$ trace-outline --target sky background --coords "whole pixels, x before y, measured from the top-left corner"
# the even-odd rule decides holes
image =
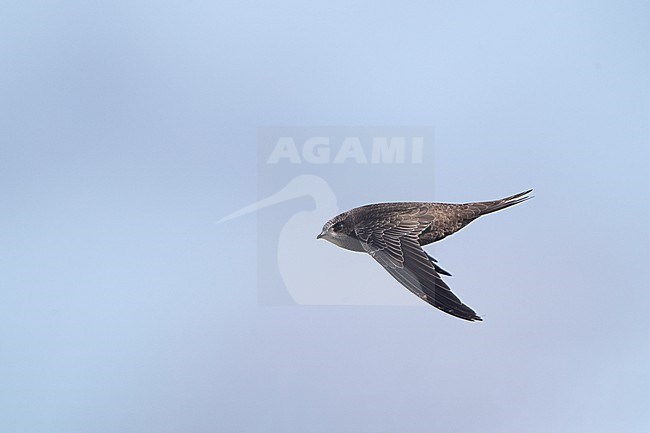
[[[6,3],[0,21],[0,402],[0,430],[10,432],[484,432],[650,432],[650,330],[648,162],[650,157],[650,3],[639,1],[605,2],[287,2],[23,2]],[[480,220],[435,247],[435,256],[455,275],[447,281],[486,321],[470,324],[427,307],[258,306],[257,249],[274,231],[257,231],[259,212],[219,225],[214,221],[257,200],[257,127],[288,125],[425,125],[436,129],[432,184],[413,178],[411,190],[386,188],[386,171],[371,190],[353,174],[337,198],[342,209],[365,204],[367,200],[432,199],[455,202],[492,199],[535,187],[535,200]],[[359,273],[341,267],[353,290]],[[299,201],[284,209],[310,208],[309,201]],[[340,255],[357,256],[324,243]]]

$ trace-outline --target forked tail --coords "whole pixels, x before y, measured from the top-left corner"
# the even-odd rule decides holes
[[[475,203],[480,211],[479,216],[487,214],[501,210],[506,208],[523,202],[534,197],[529,195],[532,191],[532,189],[526,191],[498,200],[483,202]]]

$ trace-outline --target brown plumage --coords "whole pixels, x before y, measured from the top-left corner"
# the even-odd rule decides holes
[[[343,248],[360,252],[367,252],[376,260],[398,281],[412,292],[433,306],[447,313],[466,320],[475,321],[482,320],[472,309],[464,304],[453,293],[439,275],[452,275],[437,265],[437,261],[423,250],[422,246],[438,241],[456,232],[479,217],[514,205],[532,198],[529,194],[532,189],[500,200],[460,204],[420,202],[403,202],[372,204],[352,209],[333,218],[325,224],[322,231],[317,238],[323,238]]]

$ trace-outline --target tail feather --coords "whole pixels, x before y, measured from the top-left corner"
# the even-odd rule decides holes
[[[534,197],[529,195],[532,191],[532,189],[526,191],[498,200],[473,203],[469,204],[472,214],[469,219],[472,220],[480,216],[495,212],[523,202]]]
[[[433,257],[427,253],[426,253],[428,257],[431,261],[434,267],[435,271],[439,273],[440,274],[448,276],[452,276],[452,274],[439,266],[437,263],[438,261]]]
[[[527,195],[532,192],[532,189],[525,191],[503,199],[489,202],[484,202],[489,206],[480,214],[484,215],[487,214],[504,209],[511,206],[518,204],[533,198],[533,196]]]

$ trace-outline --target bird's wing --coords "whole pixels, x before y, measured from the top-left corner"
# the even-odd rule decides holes
[[[380,218],[367,220],[358,224],[354,229],[365,250],[389,272],[392,276],[409,290],[433,306],[451,315],[470,321],[478,321],[482,320],[471,308],[463,304],[458,297],[454,295],[439,274],[440,268],[433,262],[431,257],[423,250],[418,241],[418,235],[427,228],[430,223],[421,222],[416,219],[410,219],[397,215],[390,218]]]

